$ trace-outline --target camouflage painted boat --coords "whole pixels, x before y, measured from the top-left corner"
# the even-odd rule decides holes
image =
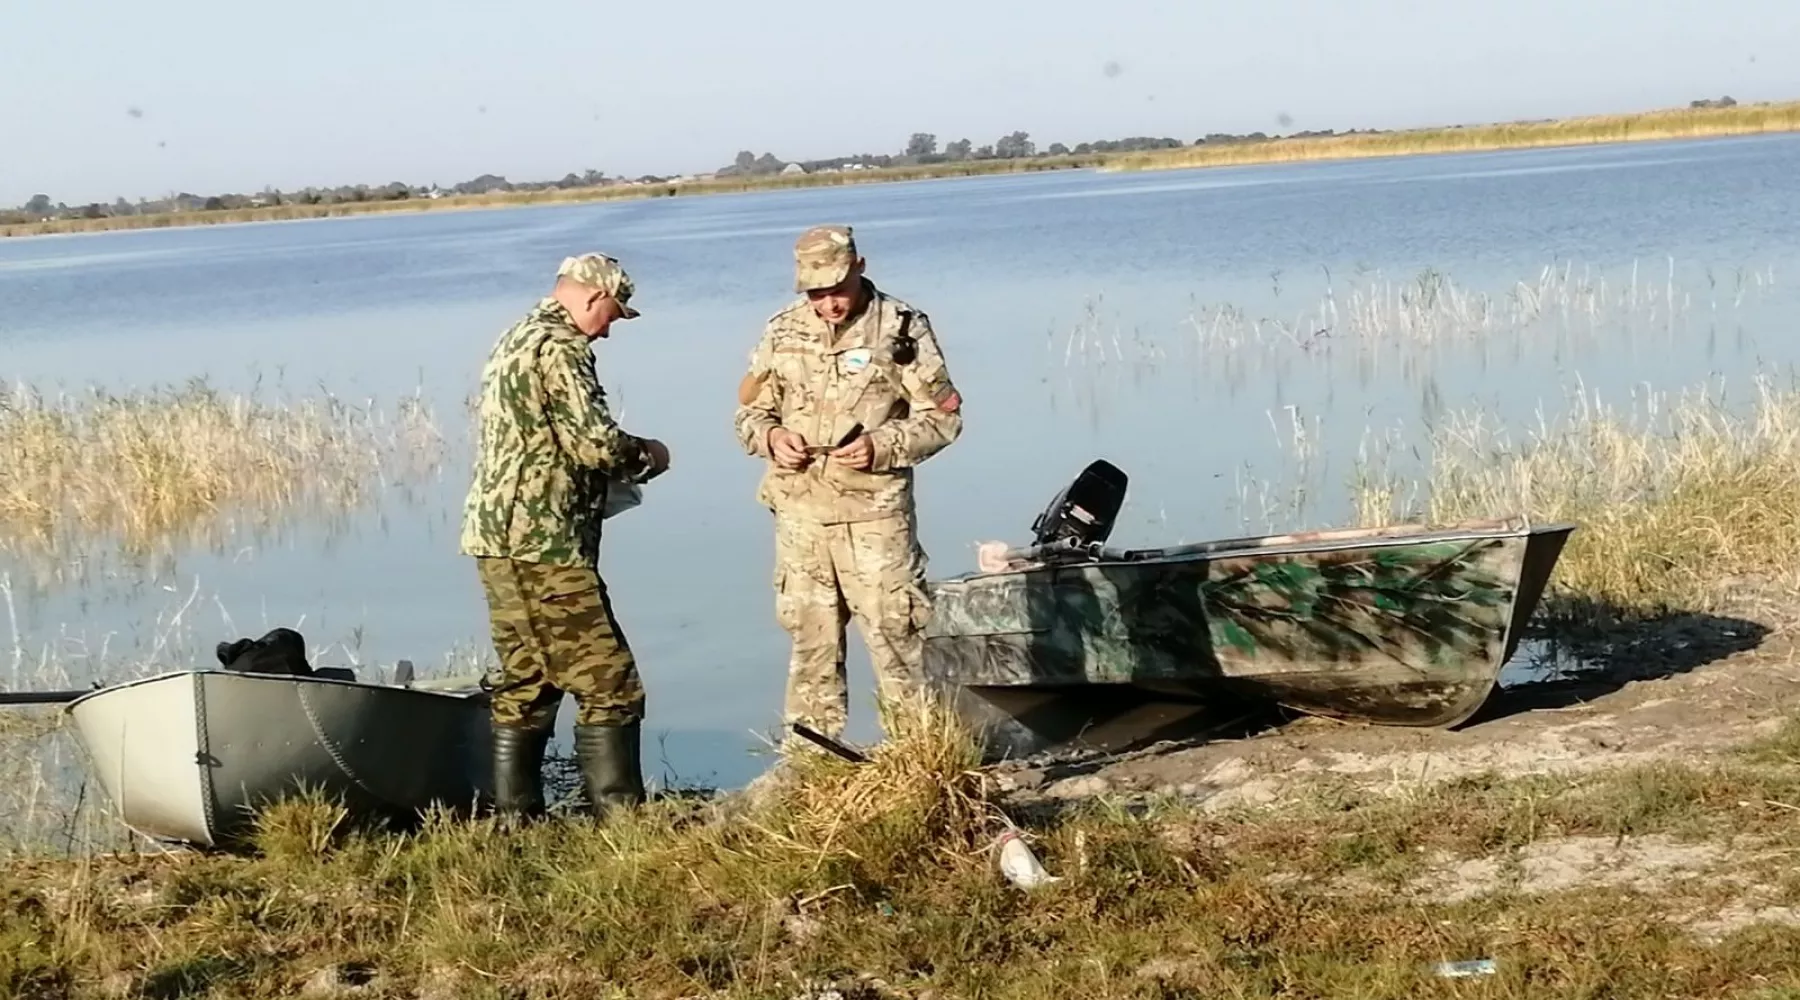
[[[1441,727],[1463,722],[1484,703],[1516,648],[1574,525],[1507,519],[1432,528],[1404,525],[1231,539],[1156,550],[1116,551],[1069,537],[989,561],[991,570],[931,583],[934,610],[924,647],[927,677],[987,739],[990,757],[1029,755],[1106,720],[1126,693],[1196,702],[1222,697],[1272,701],[1303,712],[1383,725]]]

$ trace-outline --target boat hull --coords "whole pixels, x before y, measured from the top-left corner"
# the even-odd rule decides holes
[[[125,826],[154,839],[217,847],[240,839],[252,829],[255,808],[303,790],[317,790],[342,801],[354,816],[406,817],[431,807],[466,808],[491,793],[487,704],[480,692],[444,692],[332,679],[200,670],[169,673],[98,690],[71,702],[67,708],[94,773]]]
[[[927,679],[1008,752],[1032,752],[1054,731],[1075,726],[1096,690],[1135,691],[1144,699],[1206,700],[1210,695],[1272,701],[1304,712],[1381,725],[1450,727],[1470,717],[1488,697],[1538,601],[1573,526],[1500,521],[1436,530],[1407,526],[1239,539],[1194,546],[1181,554],[1032,567],[935,581],[924,655]]]

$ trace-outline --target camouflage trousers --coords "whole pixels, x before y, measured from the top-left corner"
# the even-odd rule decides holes
[[[500,662],[500,679],[491,694],[492,722],[503,725],[550,725],[564,693],[573,695],[577,703],[577,724],[615,725],[643,718],[646,699],[632,651],[616,621],[604,583],[593,568],[550,565],[500,558],[477,558],[477,566],[487,600],[493,644]]]
[[[776,516],[775,600],[777,619],[793,641],[783,709],[786,723],[801,722],[826,735],[840,736],[848,718],[848,694],[845,662],[846,626],[853,616],[869,653],[878,689],[885,700],[902,697],[916,689],[922,675],[923,628],[930,612],[924,588],[926,556],[916,539],[915,524],[910,514],[857,523],[819,524],[780,514]]]

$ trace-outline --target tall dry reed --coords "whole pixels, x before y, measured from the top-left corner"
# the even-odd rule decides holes
[[[66,554],[94,536],[115,539],[127,552],[142,553],[171,538],[203,535],[227,513],[259,523],[306,507],[327,512],[350,510],[364,501],[382,476],[413,476],[436,467],[443,444],[428,410],[418,398],[405,398],[391,415],[368,405],[358,407],[330,394],[269,402],[250,394],[227,394],[198,381],[179,388],[117,394],[96,389],[80,394],[52,395],[21,385],[0,398],[0,513],[0,551]]]
[[[1555,573],[1558,588],[1625,609],[1645,612],[1713,606],[1737,585],[1794,585],[1800,576],[1792,554],[1800,549],[1800,391],[1758,378],[1748,398],[1738,402],[1716,388],[1645,394],[1623,411],[1583,391],[1565,415],[1516,432],[1479,411],[1452,411],[1432,436],[1428,473],[1422,482],[1405,483],[1365,464],[1357,489],[1358,509],[1365,523],[1418,514],[1434,522],[1516,513],[1580,524]],[[1398,509],[1407,497],[1418,497],[1417,509]]]

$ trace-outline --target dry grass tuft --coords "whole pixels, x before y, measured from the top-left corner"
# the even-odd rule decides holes
[[[881,713],[886,740],[869,752],[867,763],[850,762],[801,744],[790,750],[776,792],[761,803],[752,822],[769,838],[768,847],[814,859],[844,862],[858,880],[878,880],[889,872],[929,856],[952,866],[972,861],[1006,825],[1006,819],[990,804],[976,740],[947,707],[922,695],[914,700],[883,706]]]
[[[1542,520],[1570,520],[1580,525],[1555,572],[1559,590],[1631,612],[1654,614],[1674,609],[1707,610],[1730,598],[1734,582],[1795,580],[1792,553],[1800,550],[1800,390],[1780,390],[1761,378],[1747,407],[1735,407],[1719,392],[1648,395],[1634,412],[1623,414],[1584,394],[1566,416],[1554,423],[1543,419],[1521,439],[1472,412],[1452,414],[1434,436],[1428,479],[1408,486],[1365,468],[1360,477],[1358,507],[1366,522],[1422,513],[1432,523],[1518,511]],[[1424,511],[1395,511],[1395,500],[1422,494]]]
[[[350,812],[342,803],[330,800],[315,790],[274,802],[255,815],[252,837],[256,849],[271,859],[301,861],[321,857],[344,837]]]
[[[353,406],[331,395],[266,403],[250,395],[226,394],[197,381],[181,388],[120,395],[94,390],[82,395],[49,396],[23,385],[0,399],[0,481],[0,549],[54,557],[95,536],[114,537],[128,553],[140,554],[171,538],[215,531],[228,512],[260,521],[292,509],[310,507],[331,512],[350,510],[365,500],[376,476],[413,475],[436,466],[443,442],[418,398],[404,400],[395,415]]]

